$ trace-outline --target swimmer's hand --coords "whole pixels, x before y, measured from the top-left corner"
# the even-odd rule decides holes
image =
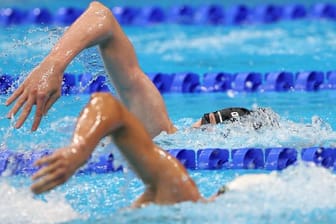
[[[23,108],[22,112],[15,125],[15,128],[20,128],[26,120],[32,109],[33,105],[36,105],[36,108],[34,120],[31,131],[37,130],[43,115],[45,115],[50,108],[61,95],[61,89],[63,78],[63,70],[56,67],[56,63],[52,62],[52,60],[45,60],[32,71],[26,79],[11,96],[7,99],[6,104],[7,106],[11,104],[16,100],[17,100],[15,104],[11,110],[7,113],[7,118],[11,118],[13,116],[22,108]]]
[[[35,165],[42,168],[36,172],[32,177],[32,179],[34,182],[31,187],[32,192],[36,194],[42,193],[52,189],[64,183],[74,174],[77,169],[81,164],[80,160],[80,156],[77,156],[76,150],[73,148],[67,147],[69,148],[62,148],[56,151],[51,155],[43,157],[37,161],[36,161]]]

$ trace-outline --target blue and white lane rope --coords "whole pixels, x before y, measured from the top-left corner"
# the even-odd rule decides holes
[[[241,148],[235,149],[213,148],[208,148],[195,150],[191,149],[172,149],[167,152],[176,158],[188,169],[195,170],[243,169],[283,170],[289,166],[297,164],[300,161],[310,162],[323,167],[336,171],[336,148],[318,147],[303,148],[298,150],[294,148],[278,147],[273,148]],[[33,166],[34,162],[38,159],[53,152],[47,150],[24,152],[18,152],[7,150],[0,151],[0,174],[5,175],[32,175],[38,168]],[[101,154],[98,158],[88,160],[87,164],[80,169],[78,174],[103,173],[115,172],[123,169],[121,165],[115,166],[114,156],[111,152],[110,154]]]
[[[148,73],[149,77],[161,93],[192,93],[215,92],[225,92],[231,90],[237,92],[255,92],[274,91],[278,92],[293,91],[314,91],[326,89],[332,90],[336,90],[336,71],[323,72],[317,71],[310,71],[293,73],[291,72],[282,71],[280,72],[272,72],[263,74],[256,72],[233,73],[221,72],[206,73],[202,75],[193,72],[167,73],[160,72],[154,73]],[[63,78],[62,95],[77,94],[90,94],[94,92],[110,91],[105,76],[94,76],[90,74],[72,74],[66,73]],[[18,86],[18,77],[12,75],[4,74],[0,76],[0,94],[9,94]]]
[[[332,3],[318,3],[311,5],[298,4],[294,3],[289,4],[262,4],[255,6],[250,6],[242,4],[237,4],[227,7],[217,4],[206,4],[199,6],[185,5],[175,5],[171,7],[149,6],[138,7],[126,6],[119,6],[111,7],[111,10],[119,22],[123,25],[148,25],[162,23],[193,24],[218,25],[234,25],[264,23],[272,23],[285,20],[312,19],[321,19],[336,20],[336,5]],[[18,7],[8,7],[6,8],[0,8],[0,26],[21,25],[30,24],[49,25],[53,24],[58,25],[68,25],[74,22],[81,14],[85,8],[67,7],[61,7],[55,10],[51,10],[46,8],[40,7],[28,9],[21,9]]]

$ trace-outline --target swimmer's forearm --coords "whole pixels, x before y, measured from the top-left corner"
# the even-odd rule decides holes
[[[107,41],[111,38],[113,29],[120,29],[120,28],[111,11],[103,5],[97,2],[93,2],[86,10],[68,29],[56,44],[47,57],[46,60],[50,60],[55,62],[56,66],[59,66],[60,70],[65,70],[66,66],[73,60],[73,58],[86,48],[93,46],[97,44],[102,44]]]

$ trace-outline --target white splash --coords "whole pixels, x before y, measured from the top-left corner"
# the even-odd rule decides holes
[[[300,164],[300,165],[291,167],[279,173],[273,173],[269,174],[269,180],[261,182],[263,184],[251,184],[248,188],[237,191],[229,191],[217,198],[214,202],[208,203],[197,203],[187,202],[178,204],[171,206],[164,206],[152,205],[136,211],[128,211],[112,216],[116,220],[130,223],[137,220],[149,220],[148,223],[158,223],[164,221],[164,223],[191,223],[200,224],[206,223],[217,224],[230,223],[249,224],[254,223],[258,224],[269,223],[305,223],[309,224],[322,223],[335,223],[336,217],[336,193],[336,176],[326,169],[311,165]],[[211,182],[216,181],[212,178]]]
[[[238,122],[230,123],[230,122],[217,125],[209,125],[198,129],[190,128],[195,121],[192,119],[182,119],[177,122],[178,132],[170,135],[163,133],[158,136],[154,139],[157,144],[166,149],[177,148],[184,148],[195,149],[215,147],[222,148],[257,147],[265,148],[270,147],[287,147],[300,148],[316,146],[335,147],[336,132],[332,129],[330,125],[317,116],[313,116],[310,123],[298,123],[288,120],[282,118],[270,109],[265,112],[260,111],[251,117],[242,119]]]
[[[0,181],[0,223],[15,224],[22,224],[26,223],[35,224],[43,224],[56,223],[63,222],[79,218],[79,214],[74,210],[61,193],[57,192],[52,192],[47,195],[44,200],[40,199],[34,198],[33,194],[30,192],[28,187],[16,187],[12,186],[5,181]]]

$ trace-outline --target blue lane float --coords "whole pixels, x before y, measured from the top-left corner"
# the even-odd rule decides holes
[[[336,7],[334,4],[330,3],[318,3],[314,5],[313,4],[312,11],[311,15],[314,17],[328,19],[332,19],[332,20],[336,19]]]
[[[199,86],[200,88],[200,77],[198,74],[191,72],[187,73],[178,73],[174,74],[173,79],[170,90],[172,92],[185,93],[189,93],[196,92],[198,88]]]
[[[239,92],[252,92],[256,91],[261,84],[262,82],[262,77],[260,73],[252,72],[248,72],[250,73],[238,73],[236,74],[231,86],[232,86],[232,89]]]
[[[10,151],[2,151],[0,154],[0,172],[1,174],[8,169],[9,169],[9,164],[10,164],[13,157],[14,154],[15,156],[15,153]]]
[[[100,76],[94,77],[90,74],[80,74],[78,78],[80,89],[79,88],[79,93],[84,93],[88,94],[96,92],[106,92],[110,91],[109,86],[108,88],[107,82],[105,76]]]
[[[174,76],[168,74],[162,73],[150,73],[152,74],[148,74],[148,76],[157,88],[161,93],[165,93],[169,92],[174,78]]]
[[[8,175],[13,175],[20,174],[29,175],[35,172],[37,169],[34,165],[35,161],[43,156],[47,155],[51,152],[44,150],[40,151],[34,151],[25,153],[8,151],[2,151],[0,154],[0,171],[1,175],[6,169],[9,172]]]
[[[166,73],[162,72],[148,73],[149,78],[161,93],[191,93],[214,92],[224,92],[232,90],[238,92],[257,92],[274,91],[278,92],[295,91],[308,91],[331,90],[336,89],[336,71],[329,71],[325,72],[315,71],[308,71],[295,73],[284,71],[278,72],[268,72],[264,74],[256,72],[233,73],[223,72],[214,72],[202,74],[198,74],[194,72]],[[111,92],[106,75],[78,74],[73,74],[65,73],[63,78],[62,91],[62,95],[77,94],[90,94],[96,92]],[[6,74],[0,75],[0,94],[4,95],[9,94],[18,86],[18,80],[17,76]]]
[[[287,4],[289,5],[285,5],[283,9],[283,13],[284,19],[294,20],[299,19],[305,18],[308,14],[308,11],[304,5],[300,4]]]
[[[231,84],[232,82],[233,77],[232,74],[227,73],[223,72],[218,72],[220,73],[208,73],[204,74],[203,79],[202,86],[203,88],[202,89],[207,92],[223,92],[228,90],[232,88]]]
[[[15,156],[15,161],[16,167],[14,173],[17,174],[24,174],[28,175],[33,173],[37,171],[38,169],[34,164],[38,159],[42,157],[50,154],[50,152],[46,150],[42,150],[44,151],[39,151],[24,153],[17,153]]]
[[[160,23],[171,23],[199,25],[235,25],[261,23],[272,23],[284,20],[294,20],[307,18],[336,20],[336,5],[332,3],[318,3],[309,5],[291,3],[287,4],[262,4],[251,7],[243,4],[237,4],[226,7],[218,4],[205,4],[198,6],[183,4],[185,5],[174,5],[171,7],[161,7],[153,5],[148,5],[143,7],[123,6],[116,6],[110,8],[119,22],[123,25],[150,25]],[[77,19],[84,10],[84,8],[68,7],[61,7],[55,10],[46,9],[46,8],[21,9],[13,7],[14,8],[0,8],[0,22],[1,26],[20,25],[29,23],[34,24],[48,25],[53,24],[67,26]]]
[[[296,164],[300,161],[309,162],[328,169],[336,171],[336,148],[314,147],[299,149],[284,147],[271,147],[266,149],[256,148],[246,148],[230,149],[220,148],[190,149],[171,149],[166,151],[172,156],[176,158],[188,169],[195,170],[243,169],[254,169],[277,170],[282,170],[288,167]],[[39,158],[51,154],[52,150],[48,150],[21,152],[17,152],[3,149],[0,153],[0,175],[31,175],[39,169],[33,165]],[[121,171],[124,168],[116,162],[112,153],[108,153],[91,157],[83,167],[79,169],[78,174],[105,173]]]
[[[270,4],[262,4],[264,5],[259,5],[255,7],[254,12],[252,15],[254,20],[261,23],[273,23],[278,21],[283,18],[283,7],[278,5]]]
[[[126,6],[122,7],[116,6],[111,9],[116,18],[119,22],[120,23],[124,25],[131,25],[135,22],[137,17],[139,14],[139,10],[138,8]]]
[[[256,148],[243,148],[241,149],[233,149],[231,152],[232,168],[237,169],[253,169],[262,168],[264,165],[264,157],[262,149]]]
[[[167,20],[165,10],[160,7],[156,6],[144,6],[140,11],[138,16],[136,17],[135,22],[137,24],[142,25],[146,24],[148,25],[161,23]]]
[[[168,21],[180,24],[192,24],[194,23],[195,9],[195,8],[189,5],[174,5],[176,6],[172,6],[170,10],[168,10],[168,17],[169,15]]]
[[[288,91],[292,88],[294,87],[294,83],[293,74],[289,72],[274,72],[272,73],[267,73],[265,76],[265,80],[263,84],[263,89],[266,91],[275,91],[279,92]]]
[[[327,72],[326,77],[325,84],[324,82],[323,88],[326,89],[336,89],[336,71],[329,71],[330,72]]]
[[[318,165],[328,168],[334,167],[336,164],[336,153],[335,149],[330,148],[318,147],[313,147],[309,148],[306,148],[302,149],[301,154],[302,160],[304,161],[308,161],[313,162]]]
[[[266,148],[265,151],[265,169],[270,170],[282,170],[293,164],[297,161],[297,152],[295,149],[291,148]]]
[[[225,23],[229,25],[239,25],[248,23],[251,9],[245,5],[240,4],[238,5],[234,5],[227,8],[225,12],[226,17],[225,18]]]
[[[170,149],[172,150],[168,150],[168,154],[169,153],[180,161],[186,168],[191,169],[195,169],[196,167],[195,155],[195,151],[194,150],[186,149]]]
[[[309,72],[301,72],[297,73],[296,77],[295,88],[297,90],[315,91],[319,89],[321,89],[320,88],[324,81],[324,76],[323,72],[316,71],[313,71]]]
[[[118,171],[123,169],[121,165],[116,165],[114,162],[114,157],[112,153],[109,154],[105,154],[101,155],[97,158],[90,158],[86,165],[79,170],[79,173],[84,173],[88,174],[93,173],[105,173]]]
[[[34,8],[27,11],[26,23],[35,24],[42,24],[46,25],[51,24],[51,23],[53,20],[53,16],[51,12],[48,9],[44,8]]]
[[[225,11],[223,7],[220,5],[212,4],[210,5],[200,6],[196,11],[194,18],[194,23],[197,24],[216,24],[214,25],[224,24],[225,22]]]
[[[62,25],[66,25],[66,26],[71,24],[82,14],[84,10],[74,7],[62,7],[57,10],[55,15],[54,18],[54,22],[57,24]]]
[[[109,92],[111,91],[107,83],[106,76],[97,76],[95,77],[90,74],[84,74],[76,75],[65,73],[63,77],[62,89],[62,93],[63,95],[76,94],[90,94],[96,92]]]
[[[229,159],[229,150],[225,149],[213,148],[210,148],[206,149],[201,149],[197,151],[197,165],[198,169],[220,169],[224,167],[228,167]]]
[[[0,25],[4,26],[8,26],[13,25],[22,24],[25,18],[25,12],[17,8],[0,8]]]
[[[16,79],[13,77],[9,75],[8,75],[5,74],[0,76],[0,94],[4,94],[4,95],[8,93],[9,91],[10,93],[11,88],[14,84]]]
[[[62,91],[62,95],[76,94],[77,83],[76,82],[76,76],[75,76],[71,74],[65,73],[63,76]]]

